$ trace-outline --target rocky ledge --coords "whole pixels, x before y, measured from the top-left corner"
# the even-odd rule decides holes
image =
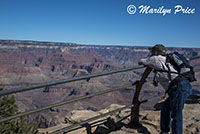
[[[141,126],[137,128],[130,127],[129,123],[130,121],[130,109],[127,109],[108,116],[95,121],[77,128],[73,129],[73,131],[69,131],[66,133],[71,134],[92,134],[90,133],[99,134],[139,134],[137,133],[146,134],[159,134],[160,132],[159,121],[160,123],[160,112],[159,110],[155,111],[141,111],[140,114],[140,120]],[[184,134],[199,134],[200,132],[200,104],[200,95],[194,95],[190,96],[185,105],[183,113],[184,119]],[[87,119],[113,110],[124,106],[121,105],[113,104],[108,107],[107,108],[100,111],[84,110],[75,110],[69,113],[68,114],[63,122],[63,124],[45,129],[40,129],[39,131],[44,134],[50,132],[54,131],[61,128],[72,125],[78,122],[83,121]]]

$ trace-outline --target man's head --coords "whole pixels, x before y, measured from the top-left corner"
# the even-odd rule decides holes
[[[153,47],[148,49],[152,50],[152,55],[165,55],[166,53],[166,49],[164,45],[160,44],[157,44]]]

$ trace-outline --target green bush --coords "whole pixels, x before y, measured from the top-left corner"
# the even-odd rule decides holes
[[[27,121],[28,120],[23,117],[21,117],[19,118],[10,120],[10,121],[0,123],[0,134],[36,134],[37,132],[37,126],[39,126],[35,123],[31,123]],[[4,118],[15,114],[19,113],[18,107],[16,103],[15,105],[15,100],[14,96],[3,96],[1,97],[0,98],[0,118]],[[2,90],[1,88],[0,90]]]

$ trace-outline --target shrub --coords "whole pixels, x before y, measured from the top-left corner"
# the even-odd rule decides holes
[[[37,132],[37,124],[33,122],[33,123],[28,122],[26,118],[22,117],[19,118],[15,119],[14,119],[4,122],[0,123],[0,134],[36,134]],[[18,107],[16,103],[15,105],[15,100],[14,96],[6,96],[8,95],[0,97],[0,118],[4,118],[15,114],[19,113]],[[1,88],[0,90],[2,90]]]

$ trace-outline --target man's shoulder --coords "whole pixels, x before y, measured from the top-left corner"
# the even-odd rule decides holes
[[[156,56],[151,56],[151,58],[166,58],[166,56],[160,55],[154,55]]]
[[[141,59],[140,60],[138,63],[140,64],[149,65],[154,66],[152,67],[160,65],[160,62],[164,63],[166,61],[166,57],[164,56],[159,55],[157,56],[152,56],[147,58]]]
[[[152,56],[149,58],[156,60],[160,59],[161,60],[165,61],[166,60],[166,56],[158,55],[156,56]]]

